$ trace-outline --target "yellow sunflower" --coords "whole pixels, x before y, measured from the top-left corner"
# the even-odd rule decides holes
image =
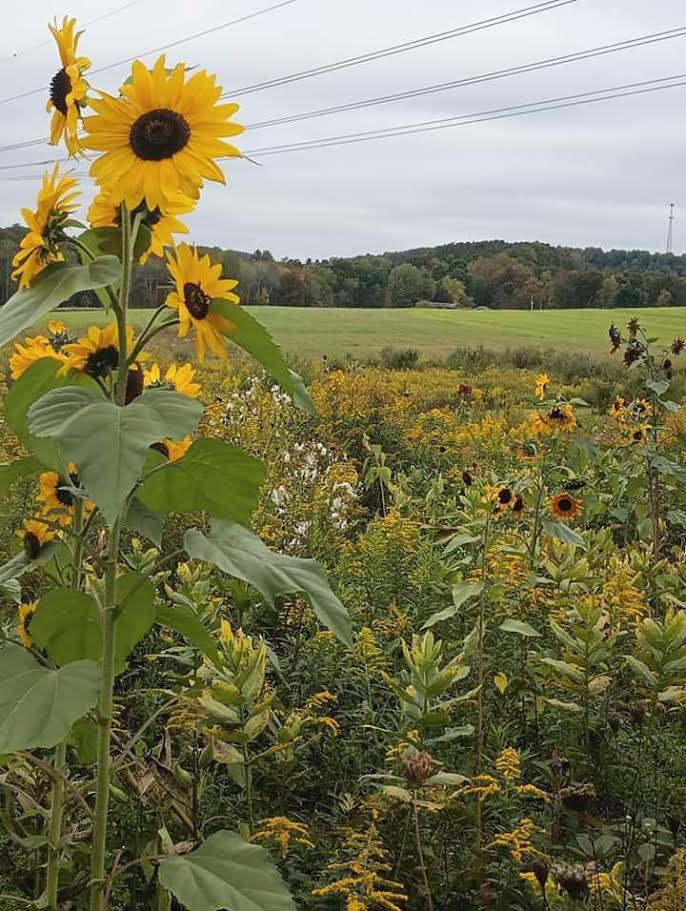
[[[66,372],[71,369],[83,372],[96,379],[102,379],[119,368],[119,341],[117,324],[113,323],[105,327],[90,326],[85,337],[65,346],[66,362],[61,372]],[[127,327],[127,353],[131,351],[134,346],[134,332],[132,327]]]
[[[59,245],[65,240],[64,226],[77,206],[77,200],[81,192],[75,189],[78,185],[76,179],[59,174],[59,165],[56,165],[51,174],[46,173],[43,177],[37,200],[36,210],[22,209],[22,215],[29,229],[12,261],[14,268],[11,278],[18,280],[20,289],[26,287],[48,264],[65,260]]]
[[[576,417],[572,406],[566,403],[560,403],[555,405],[547,411],[543,417],[543,421],[550,427],[567,431],[571,431],[575,429],[577,425]]]
[[[627,432],[632,443],[639,445],[645,445],[648,440],[648,436],[650,429],[649,425],[641,424],[630,428]]]
[[[65,477],[53,471],[44,472],[39,475],[38,482],[39,489],[36,499],[40,507],[41,514],[51,521],[66,527],[71,524],[76,497],[73,491],[80,486],[75,464],[71,463],[68,467],[68,476]]]
[[[80,114],[80,108],[86,96],[88,85],[82,74],[91,66],[89,58],[77,56],[79,42],[83,32],[75,32],[76,19],[64,16],[61,28],[57,22],[49,27],[58,47],[62,67],[51,80],[49,97],[46,107],[48,113],[53,112],[50,127],[50,145],[57,145],[63,137],[69,155],[77,155],[80,150],[78,134],[78,122]]]
[[[191,398],[198,398],[201,392],[201,385],[194,382],[195,370],[189,362],[182,365],[173,364],[168,368],[163,378],[158,364],[153,364],[144,371],[144,385],[146,389],[159,388],[166,388]]]
[[[17,379],[36,361],[46,358],[51,358],[65,364],[66,358],[62,351],[63,347],[74,340],[62,322],[52,321],[48,324],[49,335],[45,336],[28,337],[24,339],[24,343],[15,343],[15,349],[9,359],[10,375],[13,380]]]
[[[550,378],[547,374],[543,373],[536,378],[535,393],[536,397],[541,400],[545,399],[547,387],[550,382]]]
[[[223,356],[227,353],[222,335],[236,329],[235,325],[210,309],[213,298],[221,298],[239,304],[239,297],[231,292],[239,282],[221,278],[222,264],[212,265],[208,255],[199,257],[196,249],[182,243],[172,251],[167,252],[168,270],[175,286],[166,299],[166,305],[178,311],[179,321],[179,337],[185,337],[192,327],[195,331],[195,345],[197,358],[202,362],[207,348],[217,356]]]
[[[192,444],[193,440],[191,436],[188,436],[177,442],[167,438],[159,442],[152,445],[151,448],[160,453],[168,461],[173,462],[182,458],[186,453]]]
[[[214,159],[226,157],[241,157],[239,150],[221,138],[241,134],[243,127],[229,120],[238,109],[236,104],[218,104],[222,89],[216,83],[216,77],[201,69],[186,79],[186,66],[180,63],[168,72],[163,54],[150,71],[140,60],[133,63],[131,77],[121,88],[120,99],[101,92],[101,98],[89,102],[96,114],[83,119],[87,134],[82,143],[83,147],[103,153],[91,166],[90,173],[97,183],[110,194],[115,204],[123,202],[131,212],[144,202],[148,210],[165,213],[180,192],[191,199],[197,199],[205,178],[224,183],[224,176]]]
[[[140,262],[144,264],[151,255],[162,257],[164,253],[164,248],[174,246],[173,234],[188,233],[189,229],[177,216],[190,213],[195,205],[195,201],[180,194],[169,201],[163,215],[158,208],[152,211],[142,203],[131,213],[135,215],[141,213],[142,223],[152,232],[150,245],[140,258]],[[87,217],[91,227],[121,227],[121,207],[115,202],[112,193],[102,190],[95,198],[88,211]]]
[[[33,641],[29,632],[29,625],[38,605],[38,601],[27,603],[23,603],[18,606],[18,613],[16,629],[21,645],[25,648],[30,648]]]
[[[575,517],[581,512],[581,504],[570,494],[565,492],[553,496],[550,503],[552,514],[559,519],[570,519]]]
[[[43,547],[55,538],[55,532],[50,529],[45,523],[34,519],[24,520],[22,528],[17,531],[17,535],[21,540],[27,557],[31,560],[35,560],[39,555]]]

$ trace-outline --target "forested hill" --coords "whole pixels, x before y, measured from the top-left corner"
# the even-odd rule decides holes
[[[455,243],[396,252],[319,260],[275,260],[269,251],[239,252],[218,247],[206,248],[214,259],[223,263],[225,276],[239,278],[241,299],[247,305],[365,308],[426,306],[432,304],[448,306],[529,309],[533,298],[534,307],[548,309],[686,306],[686,256],[635,251],[565,248],[537,242],[510,243],[500,240]],[[167,278],[164,263],[153,258],[135,271],[134,306],[145,307],[156,306],[164,297]],[[0,230],[0,301],[5,301],[15,288],[10,278],[12,257],[25,230],[16,225]],[[89,295],[81,295],[72,305],[96,305]]]

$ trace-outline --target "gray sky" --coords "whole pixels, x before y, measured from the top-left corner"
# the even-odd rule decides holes
[[[209,183],[190,222],[193,241],[245,250],[268,247],[275,256],[325,257],[480,239],[536,240],[580,246],[664,249],[668,202],[683,202],[683,214],[675,226],[675,250],[686,250],[685,119],[686,86],[645,96],[374,142],[265,158],[262,168],[241,160],[227,163],[228,188]],[[569,6],[375,62],[245,96],[238,120],[248,123],[453,80],[686,25],[684,0],[579,0]],[[208,67],[229,90],[463,25],[533,4],[532,0],[299,0],[291,5],[168,51],[168,59]],[[239,143],[243,149],[321,138],[463,114],[683,73],[686,37],[589,61],[349,113],[245,133]],[[88,27],[81,46],[96,68],[271,5],[275,0],[194,0],[189,4],[160,0],[135,0],[129,8]],[[57,67],[53,46],[44,42],[48,19],[68,13],[85,22],[124,5],[125,0],[72,0],[66,7],[49,0],[27,0],[31,6],[7,0],[0,46],[0,99],[48,83]],[[3,145],[48,134],[43,95],[0,105]],[[33,204],[36,181],[1,179],[0,224],[17,221],[20,206]],[[0,165],[52,158],[48,148],[0,152]],[[91,78],[92,85],[114,91],[129,72],[126,65]],[[36,167],[0,172],[0,178],[41,172]]]

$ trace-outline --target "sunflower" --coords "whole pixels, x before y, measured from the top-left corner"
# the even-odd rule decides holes
[[[622,424],[626,422],[626,416],[627,402],[625,398],[617,396],[611,406],[609,413],[618,423]]]
[[[71,525],[76,496],[73,491],[80,486],[75,464],[71,463],[68,467],[68,476],[65,477],[53,471],[44,472],[40,474],[38,480],[39,490],[36,498],[41,508],[41,514],[52,521],[64,526]]]
[[[576,517],[581,512],[581,504],[570,494],[566,492],[553,496],[551,500],[551,512],[556,518],[563,519],[568,519]]]
[[[647,443],[650,427],[644,424],[640,424],[631,428],[628,432],[631,442],[638,445],[644,445]]]
[[[107,376],[119,367],[119,345],[118,328],[115,322],[106,327],[90,326],[85,337],[65,346],[66,362],[61,371],[66,372],[71,369],[83,372],[96,379],[101,379]],[[134,345],[134,335],[132,327],[127,327],[127,351],[131,351]]]
[[[574,430],[577,425],[576,417],[573,409],[568,403],[560,403],[555,405],[547,411],[543,418],[543,420],[549,427],[569,431]]]
[[[631,409],[636,417],[646,417],[652,414],[653,410],[652,404],[644,399],[636,399],[632,404]]]
[[[77,200],[81,192],[75,189],[78,185],[76,178],[60,175],[58,164],[52,172],[43,176],[35,211],[26,208],[22,210],[22,215],[29,229],[12,261],[14,268],[11,278],[18,280],[20,289],[26,287],[48,264],[65,260],[60,247],[65,239],[64,228],[72,213],[77,207]]]
[[[547,374],[543,373],[536,378],[535,393],[536,397],[542,401],[545,397],[547,388],[550,382],[550,378]]]
[[[36,361],[46,358],[51,358],[61,363],[65,362],[66,358],[62,351],[63,346],[75,341],[62,322],[50,321],[48,325],[49,335],[45,336],[28,337],[24,339],[24,343],[15,343],[15,350],[9,359],[10,375],[13,380],[17,379]]]
[[[502,512],[512,507],[514,500],[514,495],[512,491],[509,487],[502,487],[496,492],[495,499],[497,505],[498,511]]]
[[[169,202],[163,215],[158,208],[151,211],[142,203],[132,212],[132,216],[141,215],[142,222],[151,232],[150,246],[140,257],[140,262],[145,263],[150,255],[163,256],[165,247],[174,245],[173,234],[188,233],[189,228],[176,217],[191,212],[195,205],[195,201],[180,194]],[[121,227],[121,210],[119,205],[115,203],[113,194],[103,189],[95,198],[88,211],[87,218],[91,227]]]
[[[88,102],[97,114],[83,119],[87,135],[81,144],[86,148],[103,153],[91,166],[90,173],[100,187],[108,192],[116,205],[123,201],[131,212],[144,202],[148,210],[166,212],[179,193],[196,200],[205,178],[224,183],[224,174],[213,159],[225,157],[241,157],[239,150],[221,138],[241,134],[243,127],[229,120],[238,109],[236,104],[217,104],[222,91],[215,77],[202,70],[195,72],[186,82],[186,67],[181,63],[168,72],[163,54],[150,71],[140,60],[133,63],[131,78],[122,86],[120,99],[101,92],[101,98]]]
[[[177,442],[170,439],[165,439],[152,445],[151,448],[163,455],[167,461],[172,462],[179,460],[185,455],[192,444],[193,440],[191,436],[187,436],[182,440]]]
[[[32,639],[29,632],[29,625],[38,605],[38,601],[27,603],[23,603],[18,606],[18,613],[16,629],[21,645],[25,648],[30,648],[32,644]]]
[[[201,391],[201,385],[193,381],[195,376],[195,370],[189,362],[182,365],[172,364],[167,370],[163,379],[159,365],[155,363],[144,371],[144,385],[146,389],[161,388],[172,390],[191,398],[199,398]]]
[[[511,509],[514,516],[518,519],[522,519],[525,509],[525,504],[523,498],[521,494],[517,494],[514,499]]]
[[[22,529],[17,531],[17,535],[22,541],[26,556],[31,560],[35,560],[39,555],[44,546],[52,540],[55,536],[55,532],[50,529],[45,523],[34,519],[24,520]]]
[[[50,145],[57,145],[64,135],[65,144],[69,155],[74,156],[81,150],[78,135],[78,123],[81,107],[87,93],[88,85],[82,74],[91,66],[89,58],[77,56],[79,41],[83,32],[74,32],[76,20],[65,16],[60,28],[57,22],[49,27],[58,47],[62,67],[51,80],[49,97],[46,107],[48,113],[53,111],[50,128]]]
[[[199,257],[196,249],[181,243],[175,250],[167,252],[168,271],[174,282],[175,287],[166,298],[165,304],[179,313],[179,337],[185,337],[192,327],[195,331],[196,356],[203,362],[206,348],[218,356],[225,356],[226,350],[222,335],[236,329],[235,325],[210,309],[213,298],[219,298],[238,303],[240,298],[231,292],[239,282],[221,278],[222,264],[212,265],[208,255]]]

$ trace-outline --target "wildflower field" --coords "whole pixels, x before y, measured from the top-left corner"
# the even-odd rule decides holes
[[[403,911],[539,911],[681,911],[686,905],[686,479],[683,338],[653,336],[650,316],[607,326],[604,339],[613,369],[540,371],[465,357],[449,366],[423,365],[404,351],[368,365],[298,358],[296,374],[260,323],[239,304],[237,283],[194,247],[172,242],[208,180],[224,180],[216,160],[241,154],[224,140],[241,132],[212,75],[159,59],[151,70],[137,62],[117,98],[89,87],[73,19],[52,27],[62,62],[50,88],[51,138],[75,156],[85,149],[100,153],[90,167],[99,189],[83,227],[76,217],[78,182],[57,168],[45,176],[14,266],[19,290],[0,310],[2,424],[0,430],[0,909],[63,911]],[[165,252],[169,294],[144,325],[130,320],[131,277],[137,261]],[[83,290],[96,293],[107,318],[79,328],[52,311]]]

